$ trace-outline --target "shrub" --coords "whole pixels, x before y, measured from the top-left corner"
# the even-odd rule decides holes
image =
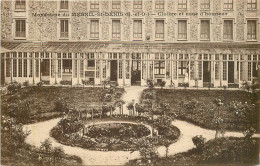
[[[25,81],[23,84],[23,86],[28,87],[29,85],[29,81]]]
[[[67,103],[62,99],[61,98],[57,99],[54,103],[54,111],[61,112],[67,112],[68,110],[69,109]]]
[[[192,139],[193,142],[195,146],[199,149],[200,149],[205,145],[205,141],[206,139],[201,136],[203,135],[196,135],[198,136],[194,136]]]
[[[165,87],[166,82],[165,81],[161,81],[160,83],[159,81],[159,85],[161,88]]]
[[[246,81],[242,83],[242,88],[248,91],[249,92],[251,87],[249,82]]]
[[[244,131],[243,133],[245,137],[245,139],[248,139],[248,141],[251,137],[252,139],[253,134],[257,131],[252,127],[250,127],[250,128]]]
[[[18,92],[21,88],[21,84],[15,81],[13,83],[12,81],[9,85],[8,83],[7,90],[9,94],[14,94]]]
[[[37,83],[37,86],[40,87],[45,83],[42,81],[41,81]]]
[[[148,79],[147,82],[148,87],[149,89],[153,89],[154,87],[154,81],[152,79]]]
[[[60,83],[62,85],[72,85],[72,81],[66,80],[61,80]]]

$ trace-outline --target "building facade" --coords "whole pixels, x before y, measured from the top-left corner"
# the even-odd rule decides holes
[[[220,87],[224,86],[231,87],[240,87],[246,81],[251,83],[256,82],[259,77],[260,57],[260,3],[256,0],[112,0],[108,1],[74,0],[59,0],[55,1],[47,0],[36,1],[18,0],[3,0],[1,4],[1,30],[1,84],[17,81],[22,83],[26,81],[33,84],[43,81],[49,84],[59,84],[63,81],[69,82],[73,85],[83,84],[83,82],[90,81],[97,85],[105,81],[115,82],[123,86],[145,86],[148,79],[152,79],[156,84],[164,80],[167,86],[181,86],[185,84],[191,87]]]

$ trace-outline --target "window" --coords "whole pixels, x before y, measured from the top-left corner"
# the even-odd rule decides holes
[[[94,53],[90,53],[88,56],[88,64],[87,62],[88,67],[95,67],[95,60],[93,60],[94,58]]]
[[[224,9],[229,9],[227,10],[233,9],[233,0],[224,0]]]
[[[142,9],[142,0],[133,0],[133,9]]]
[[[68,28],[68,20],[60,20],[60,38],[68,38],[69,37]]]
[[[68,9],[68,0],[61,0],[60,3],[60,9],[64,9],[64,10]]]
[[[16,20],[15,23],[15,35],[16,37],[20,37],[25,38],[26,36],[26,24],[25,20]]]
[[[186,40],[187,38],[187,20],[179,20],[178,23],[178,39],[182,39]]]
[[[155,38],[158,39],[164,39],[164,20],[156,20],[155,34]]]
[[[227,62],[223,62],[223,80],[227,80]]]
[[[164,0],[155,0],[155,9],[164,9]]]
[[[15,3],[15,9],[18,10],[25,10],[26,8],[26,1],[24,0],[16,0]]]
[[[178,0],[178,9],[187,9],[187,0]]]
[[[63,72],[66,73],[72,73],[72,60],[68,59],[63,59]]]
[[[256,40],[256,20],[248,20],[247,23],[247,39],[250,40]]]
[[[23,73],[24,71],[23,76],[23,77],[27,77],[27,53],[24,53],[24,61],[23,59],[24,63],[23,68],[24,68]]]
[[[257,3],[256,5],[256,0],[248,0],[247,5],[247,9],[256,9]]]
[[[97,1],[90,1],[90,9],[94,10],[98,10],[99,8],[99,2]]]
[[[98,59],[96,62],[96,78],[99,78],[100,76],[100,61]]]
[[[183,76],[187,71],[188,74],[189,61],[185,61],[181,61],[183,58],[183,54],[180,54],[179,57],[180,61],[178,63],[179,63],[178,66],[178,74]],[[188,57],[186,53],[185,58],[187,60],[188,60]]]
[[[154,73],[155,72],[154,74],[157,75],[161,75],[165,74],[165,61],[155,61],[154,66],[154,71],[155,69]]]
[[[91,29],[90,33],[90,37],[93,38],[98,39],[99,37],[99,20],[91,20],[91,24],[90,31]]]
[[[231,20],[224,20],[224,24],[223,37],[224,39],[233,40],[233,21]]]
[[[16,53],[13,53],[13,77],[17,77],[17,57]]]
[[[112,9],[120,9],[121,7],[121,1],[119,0],[112,0]]]
[[[121,76],[123,76],[123,72],[122,67],[123,69],[122,65],[123,67],[123,62],[124,61],[120,60],[118,65],[119,69],[119,79],[120,79],[124,78]]]
[[[121,35],[121,27],[120,20],[112,20],[112,38],[115,39],[120,39]]]
[[[200,8],[203,9],[210,9],[210,0],[201,0]]]
[[[201,20],[201,29],[200,38],[203,40],[209,40],[210,38],[210,21],[208,20]]]
[[[134,20],[133,31],[133,38],[136,39],[141,39],[142,37],[142,20]]]

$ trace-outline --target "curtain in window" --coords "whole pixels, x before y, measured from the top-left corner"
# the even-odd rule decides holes
[[[178,39],[187,39],[187,21],[185,20],[179,20],[178,23]]]
[[[134,38],[142,38],[142,21],[140,20],[134,20],[134,24],[133,31],[134,34],[133,35]]]
[[[91,20],[91,29],[90,27],[91,32],[90,37],[93,38],[98,38],[99,36],[99,21],[97,20]]]
[[[120,20],[113,20],[112,23],[112,38],[120,39],[118,38],[120,38],[121,28],[120,24]]]
[[[201,37],[200,35],[201,39],[205,39],[208,40],[210,35],[210,25],[209,20],[201,20]]]
[[[163,39],[164,37],[164,20],[157,20],[156,23],[156,27],[155,32],[156,30],[155,34],[156,32],[155,37],[155,38],[159,39]]]
[[[68,20],[61,20],[60,27],[61,25],[61,33],[60,37],[63,38],[68,38]]]
[[[227,39],[232,40],[233,38],[233,21],[231,20],[225,20],[224,23],[224,39]]]
[[[247,25],[248,25],[247,28],[247,32],[248,30],[247,34],[247,38],[253,40],[251,39],[256,39],[256,21],[254,20],[248,20]]]

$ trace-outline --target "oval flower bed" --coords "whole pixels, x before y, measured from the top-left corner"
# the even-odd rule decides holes
[[[152,121],[147,118],[141,117],[129,117],[120,119],[123,122],[102,122],[103,119],[100,119],[101,122],[96,122],[96,125],[86,125],[80,126],[78,119],[64,119],[60,121],[58,125],[54,127],[51,131],[51,136],[55,138],[59,142],[66,145],[72,146],[76,146],[81,147],[86,149],[104,151],[134,151],[138,150],[142,147],[141,142],[144,140],[148,140],[152,142],[155,146],[159,146],[163,145],[161,139],[165,140],[165,139],[172,143],[176,142],[179,137],[180,133],[179,129],[172,125],[166,125],[160,120],[156,120]],[[116,120],[112,117],[108,117],[111,119],[104,119],[107,121]],[[154,127],[149,128],[147,124]],[[154,133],[152,137],[152,129]],[[127,121],[134,121],[132,122],[125,122]]]

